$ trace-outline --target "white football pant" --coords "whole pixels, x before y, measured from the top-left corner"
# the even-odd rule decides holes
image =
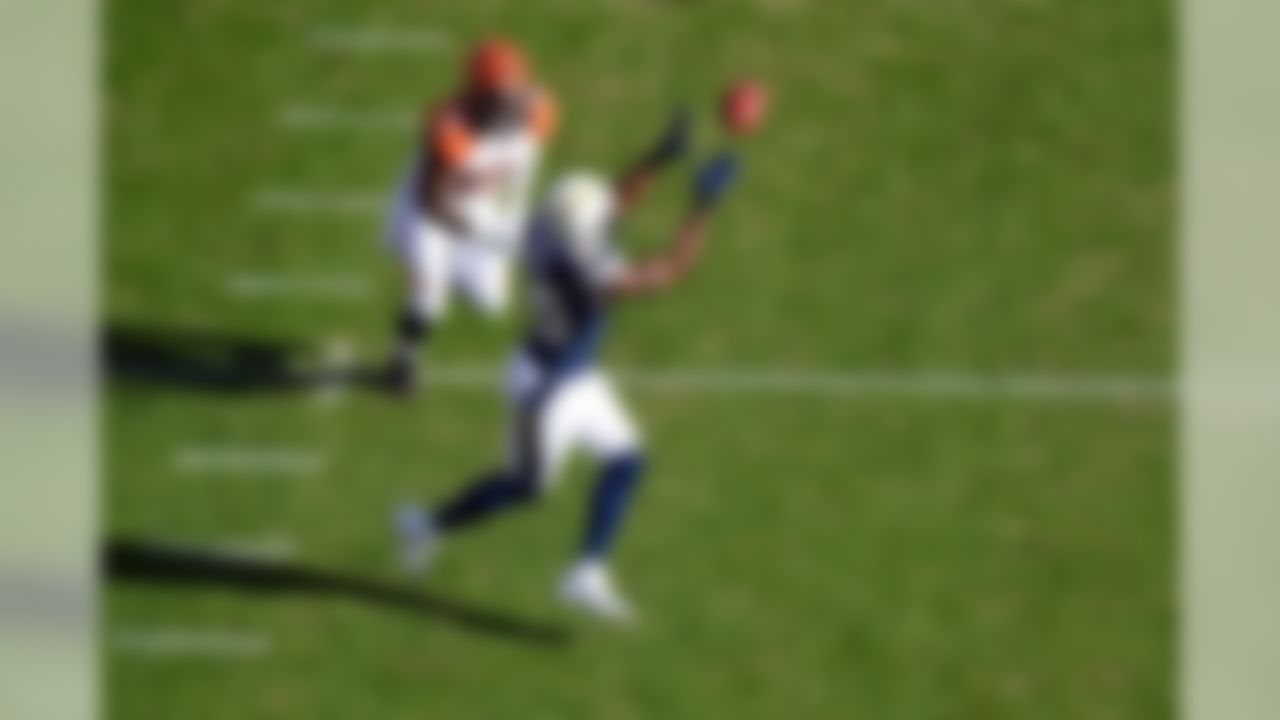
[[[507,388],[512,407],[513,423],[511,449],[516,467],[531,470],[541,490],[550,489],[569,455],[580,448],[601,462],[640,452],[641,440],[630,415],[621,402],[610,379],[599,369],[589,368],[562,379],[551,381],[541,366],[525,352],[519,352],[509,366]]]

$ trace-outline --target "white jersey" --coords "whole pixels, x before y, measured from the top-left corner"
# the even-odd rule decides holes
[[[472,239],[499,244],[514,244],[522,233],[530,203],[530,197],[543,146],[552,131],[555,111],[549,95],[539,90],[532,90],[523,117],[505,127],[481,130],[472,126],[457,102],[447,103],[430,118],[419,161],[415,165],[415,176],[410,178],[410,193],[421,178],[416,176],[427,164],[446,167],[458,180],[443,199],[448,212],[463,221]]]
[[[540,147],[530,133],[521,131],[482,138],[459,169],[463,175],[483,179],[473,188],[456,190],[446,201],[451,209],[476,235],[489,238],[516,238],[524,224],[528,210],[533,181],[540,153]]]
[[[495,315],[505,311],[510,293],[511,264],[519,243],[523,240],[530,195],[541,151],[555,121],[550,98],[534,90],[523,117],[501,129],[479,132],[470,127],[458,103],[449,103],[432,116],[417,156],[402,182],[389,213],[385,235],[390,248],[409,269],[414,279],[410,286],[410,307],[423,316],[439,320],[446,314],[454,289],[460,290],[482,311]],[[457,181],[443,200],[448,213],[464,222],[465,233],[423,209],[420,195],[423,173],[437,168],[442,165]]]

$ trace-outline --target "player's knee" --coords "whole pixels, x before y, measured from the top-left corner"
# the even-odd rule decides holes
[[[607,460],[605,464],[606,476],[620,479],[618,481],[630,484],[637,482],[643,477],[648,461],[640,450],[633,450],[618,454]]]
[[[500,319],[505,315],[508,304],[508,297],[504,294],[494,293],[490,293],[486,295],[479,296],[474,304],[480,314],[490,320],[495,321]]]
[[[512,496],[518,503],[530,503],[541,499],[545,494],[545,485],[537,474],[532,472],[521,472],[513,474],[510,480],[512,491]]]
[[[416,290],[409,295],[406,306],[406,314],[411,314],[428,322],[434,322],[445,314],[446,308],[446,303],[428,292]]]

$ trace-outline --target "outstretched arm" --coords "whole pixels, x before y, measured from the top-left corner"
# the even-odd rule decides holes
[[[710,161],[700,170],[696,179],[693,206],[677,230],[675,237],[665,250],[656,255],[628,266],[619,273],[606,288],[611,298],[624,298],[653,293],[668,288],[682,279],[698,264],[706,245],[710,220],[714,209],[738,175],[738,160],[726,151]]]
[[[644,153],[620,176],[615,185],[617,204],[616,212],[620,216],[629,211],[649,189],[657,175],[668,166],[685,155],[689,149],[692,124],[690,111],[686,108],[676,112],[655,144]]]

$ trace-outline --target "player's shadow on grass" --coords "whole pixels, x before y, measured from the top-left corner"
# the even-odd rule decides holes
[[[381,372],[378,368],[345,366],[325,367],[323,362],[314,357],[314,349],[305,349],[292,342],[241,337],[211,332],[174,329],[160,330],[113,324],[106,329],[103,340],[103,352],[107,372],[112,380],[224,393],[298,392],[333,385],[372,387],[381,384]]]
[[[283,562],[239,557],[220,552],[160,544],[131,538],[116,538],[108,541],[104,551],[105,572],[110,582],[154,584],[181,587],[212,587],[261,594],[340,597],[452,623],[466,629],[494,636],[546,646],[563,646],[571,639],[564,629],[515,617],[493,610],[480,608],[430,592],[425,592],[335,572]]]

